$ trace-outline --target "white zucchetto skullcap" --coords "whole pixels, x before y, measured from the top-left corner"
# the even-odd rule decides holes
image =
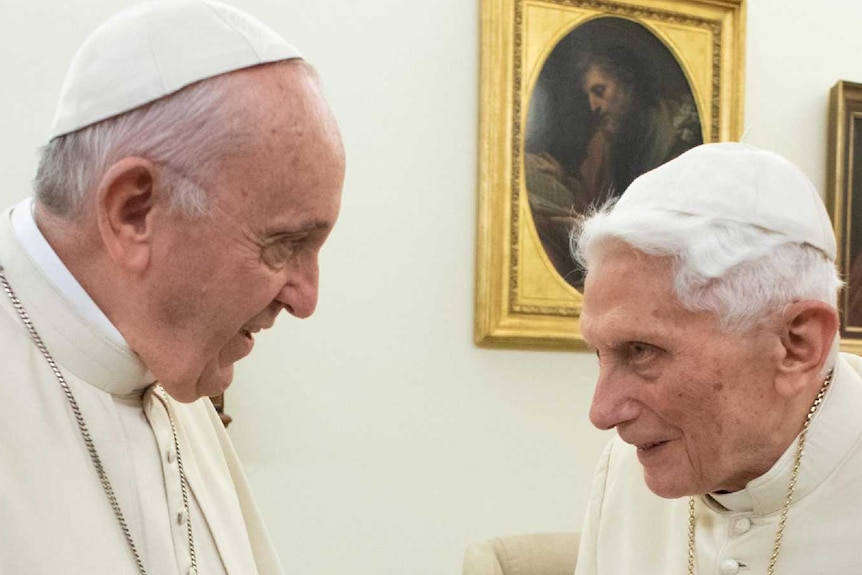
[[[723,219],[753,225],[768,231],[786,236],[791,241],[810,244],[823,252],[834,262],[836,255],[836,241],[832,226],[821,197],[809,179],[795,166],[777,154],[739,143],[719,143],[698,146],[636,179],[620,198],[613,211],[637,211],[654,210]]]
[[[235,8],[210,0],[148,0],[118,13],[95,30],[76,53],[64,82],[49,139],[69,133],[159,99],[201,80],[256,65],[301,57],[297,50],[264,24]]]

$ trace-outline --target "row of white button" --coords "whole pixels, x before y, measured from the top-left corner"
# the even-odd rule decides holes
[[[746,517],[738,517],[731,522],[730,531],[732,535],[741,535],[746,533],[751,529],[752,523],[750,519]],[[739,561],[731,558],[723,559],[719,565],[721,573],[729,575],[735,575],[739,572],[742,565]]]

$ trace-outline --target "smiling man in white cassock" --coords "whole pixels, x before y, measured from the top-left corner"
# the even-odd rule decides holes
[[[603,209],[582,223],[575,240],[580,258],[587,270],[581,326],[584,336],[599,358],[599,376],[589,417],[596,427],[618,431],[600,458],[578,556],[577,575],[739,574],[824,575],[862,573],[862,416],[862,359],[838,352],[836,243],[828,215],[814,186],[796,167],[775,154],[739,143],[701,145],[635,180],[614,207]]]
[[[251,352],[256,332],[271,326],[282,310],[302,319],[313,313],[317,301],[318,253],[338,217],[345,162],[338,130],[312,70],[295,49],[264,25],[231,7],[206,0],[157,0],[133,6],[96,29],[75,56],[62,90],[56,117],[39,165],[34,196],[1,213],[0,224],[0,345],[4,360],[0,366],[0,526],[0,573],[55,574],[270,574],[283,572],[230,442],[207,397],[221,393],[233,379],[233,363]]]

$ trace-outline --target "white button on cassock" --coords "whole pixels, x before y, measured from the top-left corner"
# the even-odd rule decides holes
[[[723,559],[720,565],[721,572],[730,575],[734,575],[739,572],[740,567],[740,563],[733,559]]]
[[[187,513],[185,509],[186,508],[181,508],[177,513],[177,521],[179,525],[184,525],[187,519]]]
[[[166,459],[169,464],[172,464],[175,460],[176,454],[174,449],[170,448],[167,452]]]
[[[736,535],[740,535],[745,533],[749,531],[751,527],[751,520],[746,517],[739,517],[733,521],[732,526],[732,533]]]

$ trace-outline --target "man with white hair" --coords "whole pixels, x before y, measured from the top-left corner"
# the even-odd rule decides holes
[[[338,129],[314,74],[295,49],[263,24],[234,8],[208,0],[152,0],[125,10],[98,28],[76,54],[63,87],[49,142],[42,152],[33,199],[25,200],[0,215],[0,347],[5,351],[0,370],[0,436],[0,573],[69,574],[274,574],[282,571],[229,439],[207,397],[221,393],[232,381],[234,363],[251,352],[256,332],[270,327],[282,310],[302,319],[313,313],[317,301],[318,253],[338,217],[345,160]]]
[[[585,339],[597,354],[600,372],[589,418],[597,428],[618,430],[598,464],[579,554],[577,575],[700,573],[846,574],[862,572],[858,541],[862,528],[862,360],[838,352],[836,244],[828,216],[814,187],[798,169],[775,154],[737,143],[701,145],[635,180],[616,205],[586,218],[573,238],[579,258],[587,270],[581,325]]]

